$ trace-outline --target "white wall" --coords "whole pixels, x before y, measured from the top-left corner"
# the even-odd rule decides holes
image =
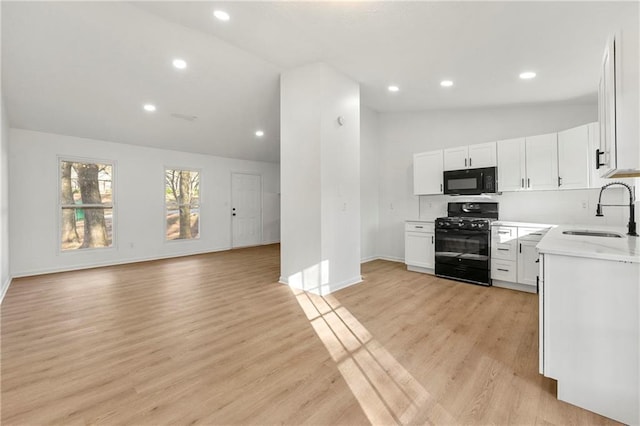
[[[404,260],[404,221],[412,219],[430,219],[446,215],[446,202],[451,201],[463,201],[463,197],[437,196],[414,196],[412,192],[412,154],[431,150],[559,131],[597,120],[597,106],[593,104],[578,105],[561,104],[458,110],[448,110],[402,113],[379,113],[380,147],[380,173],[378,255],[386,259]],[[598,191],[588,190],[510,193],[494,197],[500,204],[500,219],[530,221],[546,223],[593,223]],[[602,222],[615,225],[626,223],[627,212],[620,208],[608,208]],[[587,201],[587,209],[582,208],[582,201]],[[620,190],[610,190],[614,193],[621,194]],[[606,194],[610,197],[618,198],[615,194]]]
[[[278,164],[230,159],[206,155],[164,150],[11,128],[9,148],[11,175],[10,189],[11,195],[10,215],[12,219],[10,233],[11,269],[13,276],[17,276],[119,263],[221,250],[230,248],[231,235],[230,198],[230,172],[251,172],[262,174],[264,203],[263,216],[265,244],[277,241],[279,221],[278,212],[275,206],[279,191]],[[115,161],[115,243],[113,248],[59,252],[58,173],[58,156],[65,156]],[[164,166],[201,169],[201,195],[200,238],[196,240],[165,242],[164,195]]]
[[[9,167],[8,162],[9,128],[8,119],[4,103],[4,99],[0,99],[1,128],[0,139],[0,237],[0,299],[1,301],[9,285],[11,279],[10,266],[9,233],[9,203],[8,199],[9,189]]]
[[[361,119],[360,126],[361,132],[360,155],[361,160],[360,177],[361,211],[361,260],[366,261],[376,258],[378,254],[377,244],[379,197],[379,159],[378,155],[379,143],[378,113],[368,108],[361,106]]]
[[[282,196],[281,281],[293,287],[321,294],[326,294],[337,289],[360,281],[360,105],[358,84],[324,64],[312,64],[284,72],[281,77],[281,170]],[[338,116],[343,118],[343,126],[338,123]]]

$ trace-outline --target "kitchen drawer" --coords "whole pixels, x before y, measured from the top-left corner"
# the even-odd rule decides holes
[[[522,241],[540,241],[549,229],[550,228],[544,228],[522,227],[518,227],[518,239]]]
[[[516,282],[517,280],[516,262],[505,260],[495,259],[491,259],[491,277],[492,279],[510,282]]]
[[[517,233],[518,227],[498,226],[496,227],[492,227],[492,243],[507,243],[511,241],[515,241],[517,238]]]
[[[514,239],[503,243],[497,242],[492,242],[491,255],[492,259],[499,259],[512,261],[516,261],[517,257],[517,241],[518,240]]]
[[[434,223],[418,222],[406,222],[405,227],[405,231],[412,232],[417,232],[434,233]]]

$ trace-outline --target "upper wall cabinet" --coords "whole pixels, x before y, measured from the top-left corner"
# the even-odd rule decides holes
[[[422,195],[443,194],[443,150],[438,150],[422,153],[414,154],[413,159],[414,195]]]
[[[589,187],[592,188],[599,188],[611,181],[601,177],[600,174],[600,170],[596,168],[596,151],[600,146],[600,136],[599,123],[595,122],[587,125],[588,127],[588,149]]]
[[[615,112],[616,108],[615,77],[615,39],[611,38],[608,42],[604,53],[598,90],[598,117],[600,132],[600,141],[599,146],[596,151],[596,168],[600,170],[600,176],[604,177],[609,175],[615,171],[616,167],[616,123]]]
[[[498,178],[498,191],[517,191],[525,189],[526,161],[525,138],[519,138],[515,139],[503,140],[497,142]]]
[[[477,168],[492,167],[497,165],[496,158],[496,142],[488,142],[490,143],[477,144],[446,149],[444,151],[444,170],[458,170],[470,168]]]
[[[557,133],[499,141],[497,142],[498,168],[498,191],[540,190],[558,189],[558,181]]]
[[[598,169],[600,176],[609,178],[636,177],[640,176],[640,150],[638,140],[640,136],[640,131],[638,121],[639,110],[638,91],[638,46],[637,34],[624,40],[623,46],[621,33],[610,38],[604,52],[598,89],[598,117],[600,138],[594,162]],[[624,62],[622,58],[623,50],[626,56]]]
[[[566,130],[558,133],[558,185],[560,189],[580,189],[589,187],[589,132],[591,125],[589,124]]]
[[[558,167],[557,144],[557,133],[548,134],[530,137],[526,138],[526,185],[527,189],[545,190],[558,188]]]

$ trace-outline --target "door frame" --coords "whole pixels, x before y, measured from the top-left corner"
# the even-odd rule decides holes
[[[229,216],[230,220],[229,224],[230,228],[230,245],[233,250],[235,248],[250,247],[255,245],[240,246],[236,246],[234,240],[233,218],[232,214],[232,210],[234,202],[233,197],[233,175],[238,174],[251,175],[260,177],[260,187],[259,191],[260,195],[260,212],[259,216],[260,232],[260,240],[257,245],[263,245],[263,217],[264,213],[263,198],[263,177],[262,173],[251,171],[233,171],[233,169],[230,173],[230,195]]]

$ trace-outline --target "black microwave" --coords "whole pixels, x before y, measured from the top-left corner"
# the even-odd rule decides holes
[[[496,179],[497,167],[489,167],[487,168],[481,168],[446,171],[443,172],[444,194],[459,195],[478,195],[484,193],[496,193]]]

